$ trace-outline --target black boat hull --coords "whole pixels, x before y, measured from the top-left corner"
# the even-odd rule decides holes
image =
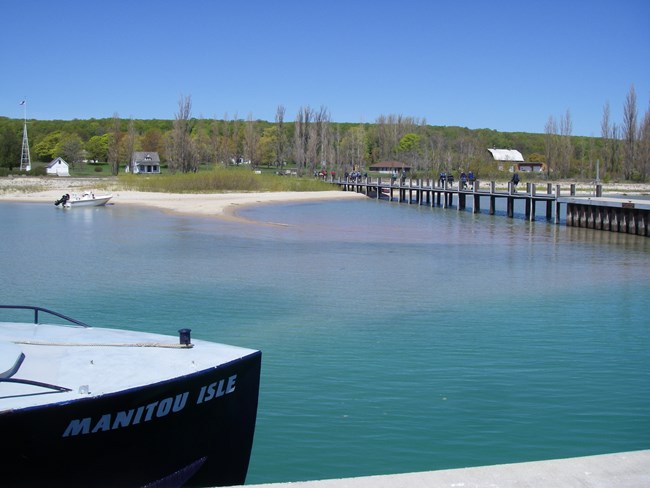
[[[245,482],[253,440],[257,409],[261,360],[261,352],[257,352],[236,361],[171,380],[117,393],[87,398],[0,413],[2,485],[7,486],[222,486],[241,484]]]

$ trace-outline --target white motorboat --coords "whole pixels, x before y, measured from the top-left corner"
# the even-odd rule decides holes
[[[0,444],[2,486],[220,486],[244,484],[250,457],[256,420],[261,362],[261,351],[191,339],[189,329],[179,329],[179,337],[112,329],[90,327],[66,316],[40,307],[0,305],[0,313],[14,319],[33,313],[33,321],[0,321],[0,430],[3,440]],[[46,314],[50,324],[41,323],[39,317]]]
[[[78,207],[97,206],[106,205],[108,201],[112,198],[113,194],[99,195],[95,195],[94,191],[85,191],[80,194],[74,193],[72,195],[68,194],[64,194],[60,199],[55,201],[55,206],[61,205],[64,208]]]

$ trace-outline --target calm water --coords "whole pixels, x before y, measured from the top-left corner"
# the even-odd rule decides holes
[[[0,203],[0,251],[2,303],[41,304],[92,324],[176,334],[178,327],[192,327],[193,336],[261,349],[264,355],[258,424],[248,482],[255,483],[427,470],[555,458],[650,448],[650,239],[481,214],[363,200],[259,207],[244,210],[245,217],[283,225],[234,224],[214,219],[169,215],[154,210],[123,206],[63,211],[51,205]]]

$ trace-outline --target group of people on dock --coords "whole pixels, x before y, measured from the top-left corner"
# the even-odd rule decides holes
[[[367,174],[367,173],[362,174],[360,171],[352,171],[351,173],[346,171],[344,175],[346,181],[359,182],[361,182],[362,178],[366,179],[368,175]]]
[[[462,190],[468,189],[468,188],[473,190],[476,179],[474,174],[471,170],[467,173],[461,171],[459,178],[459,189]],[[440,187],[445,187],[446,182],[450,187],[454,181],[454,177],[453,173],[440,172],[438,183]]]

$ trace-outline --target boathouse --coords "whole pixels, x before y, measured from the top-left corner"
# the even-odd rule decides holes
[[[540,162],[526,162],[520,151],[511,149],[500,149],[492,148],[488,150],[493,161],[497,162],[499,171],[520,172],[542,172],[545,168],[545,164]]]
[[[130,165],[126,167],[127,174],[130,170],[135,174],[160,174],[160,159],[157,152],[133,152]]]
[[[46,168],[46,174],[50,175],[63,176],[70,176],[68,163],[60,157],[57,157],[48,164]]]

